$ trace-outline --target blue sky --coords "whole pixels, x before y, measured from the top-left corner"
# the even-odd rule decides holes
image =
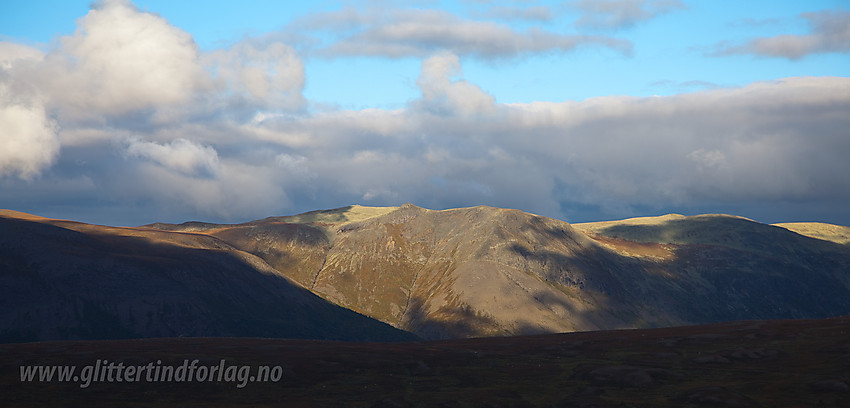
[[[566,34],[588,32],[633,41],[633,55],[625,55],[611,50],[585,49],[569,54],[543,54],[494,61],[469,57],[462,59],[465,76],[490,93],[501,103],[576,100],[608,95],[652,96],[667,95],[714,86],[741,86],[759,80],[799,76],[847,75],[850,62],[846,54],[831,53],[807,56],[803,61],[745,55],[726,58],[705,57],[705,53],[721,42],[740,43],[752,38],[789,34],[804,35],[809,30],[802,13],[825,10],[850,9],[850,1],[688,1],[655,18],[620,27],[582,29],[573,26],[582,13],[565,2],[538,2],[529,7],[547,7],[551,15],[548,21],[505,20],[487,16],[488,2],[409,2],[405,7],[444,10],[464,18],[502,23],[520,31],[535,27]],[[142,1],[133,2],[142,10],[156,13],[191,34],[202,51],[230,46],[247,37],[257,37],[289,30],[293,24],[319,13],[353,7],[367,10],[371,7],[384,7],[379,3],[246,1]],[[418,96],[415,80],[419,73],[420,58],[353,57],[349,58],[313,58],[305,60],[309,79],[303,93],[308,99],[349,108],[397,107]],[[26,1],[6,6],[0,25],[5,35],[16,41],[47,44],[58,36],[74,34],[76,20],[88,12],[91,1]],[[510,7],[506,1],[501,7]]]
[[[769,222],[810,220],[849,224],[850,183],[835,174],[850,174],[848,120],[850,53],[850,2],[633,0],[397,2],[139,1],[47,1],[5,2],[0,17],[0,116],[10,124],[0,141],[0,206],[42,215],[124,225],[191,219],[237,221],[350,204],[395,205],[409,201],[432,209],[483,204],[521,209],[574,222],[666,213],[726,212]]]

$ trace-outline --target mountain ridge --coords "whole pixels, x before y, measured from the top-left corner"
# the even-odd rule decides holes
[[[281,223],[273,225],[262,220],[222,227],[208,232],[260,256],[288,276],[335,303],[428,338],[482,336],[637,327],[664,326],[746,318],[750,293],[768,286],[772,292],[760,297],[757,317],[805,316],[814,308],[823,317],[830,307],[848,310],[835,288],[847,292],[847,251],[831,242],[813,239],[776,226],[758,223],[743,217],[720,214],[685,216],[676,214],[597,223],[572,224],[511,209],[482,206],[430,211],[407,203],[401,207],[370,208],[371,216],[348,221],[344,214],[362,207],[350,206],[293,216],[266,218]],[[803,294],[814,287],[833,292],[826,307],[809,306],[792,297],[794,281],[800,282]],[[690,312],[670,312],[663,301],[646,299],[659,296]],[[694,294],[712,294],[703,306],[688,305]],[[740,271],[753,276],[738,283],[739,277]],[[729,312],[711,303],[728,303]],[[826,262],[830,273],[820,272]],[[794,307],[783,310],[785,300]]]
[[[330,303],[427,339],[475,337],[686,325],[747,319],[818,318],[850,313],[850,247],[836,242],[809,237],[780,226],[765,225],[742,217],[715,214],[692,216],[674,214],[606,222],[573,224],[512,209],[483,206],[431,211],[408,203],[397,207],[370,207],[354,205],[287,216],[278,216],[237,224],[190,222],[179,224],[152,224],[139,227],[105,227],[59,220],[39,219],[41,223],[72,228],[103,245],[118,237],[166,242],[192,250],[234,254],[255,271],[278,276]],[[14,217],[12,212],[0,212],[0,217]],[[56,246],[60,252],[74,245]]]

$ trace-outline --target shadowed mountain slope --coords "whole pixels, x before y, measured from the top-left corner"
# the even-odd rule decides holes
[[[407,204],[401,207],[381,208],[353,206],[286,217],[274,217],[234,226],[196,223],[153,225],[163,230],[203,232],[264,259],[270,266],[330,301],[427,338],[445,338],[681,325],[745,319],[810,318],[850,314],[850,247],[804,236],[785,229],[731,216],[715,215],[686,217],[678,215],[575,225],[514,210],[480,207],[433,211]]]
[[[11,211],[0,211],[0,285],[4,293],[0,301],[0,342],[12,342],[63,339],[105,339],[151,337],[203,336],[268,337],[361,340],[408,340],[416,337],[382,323],[329,303],[284,276],[261,259],[209,235],[162,231],[144,228],[115,228],[42,218]]]

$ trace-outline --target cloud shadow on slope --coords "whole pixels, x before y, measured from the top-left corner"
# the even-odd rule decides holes
[[[332,304],[289,281],[268,268],[258,267],[260,260],[228,249],[226,244],[216,248],[192,248],[136,236],[122,236],[105,233],[83,233],[52,225],[19,219],[0,219],[3,227],[0,241],[0,278],[9,295],[2,300],[4,341],[23,341],[82,338],[86,339],[187,336],[283,337],[358,340],[411,340],[415,337],[372,319]],[[218,240],[211,237],[191,235],[192,240]]]

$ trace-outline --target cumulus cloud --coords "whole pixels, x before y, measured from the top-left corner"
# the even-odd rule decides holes
[[[110,0],[98,3],[98,6],[78,21],[78,27],[73,35],[60,38],[60,47],[48,54],[46,64],[42,65],[33,80],[44,81],[50,95],[62,109],[75,109],[74,115],[84,115],[88,112],[111,115],[120,115],[137,110],[167,107],[189,101],[197,91],[206,85],[204,69],[198,62],[199,50],[189,34],[171,25],[161,17],[140,11],[127,0]]]
[[[461,74],[461,67],[459,59],[456,55],[444,53],[425,60],[422,64],[421,74],[417,81],[423,96],[422,101],[427,108],[443,113],[457,113],[462,116],[471,116],[493,111],[496,99],[475,85],[463,80],[452,81],[452,78]]]
[[[15,71],[12,66],[28,65],[38,62],[44,56],[41,52],[29,47],[0,42],[0,125],[0,176],[16,176],[29,180],[40,174],[43,169],[49,167],[54,161],[60,150],[60,143],[57,135],[58,125],[49,118],[44,103],[37,93],[29,84],[15,80]]]
[[[0,177],[8,175],[15,175],[29,180],[36,176],[45,168],[51,165],[59,152],[60,145],[56,132],[56,124],[47,118],[44,106],[36,104],[28,105],[11,103],[3,96],[3,89],[0,85],[0,122],[3,126],[0,130]]]
[[[346,10],[300,21],[305,30],[340,36],[326,47],[378,47],[377,55],[424,56],[416,84],[421,94],[398,109],[335,110],[314,112],[304,109],[305,68],[294,48],[270,38],[248,39],[214,52],[200,52],[186,33],[126,2],[112,1],[100,4],[79,22],[80,29],[45,52],[22,46],[0,43],[0,181],[2,206],[18,205],[11,197],[47,207],[58,201],[76,215],[93,208],[83,220],[108,223],[115,219],[97,218],[111,212],[121,224],[200,219],[231,222],[347,204],[394,205],[409,201],[432,209],[482,204],[517,208],[563,219],[614,218],[700,205],[722,212],[728,202],[746,202],[757,208],[786,209],[784,220],[796,220],[786,203],[818,205],[846,218],[846,204],[850,199],[850,137],[850,79],[830,77],[782,79],[728,89],[705,83],[675,83],[670,86],[706,88],[699,92],[660,97],[602,97],[580,101],[503,104],[464,76],[462,62],[469,57],[504,57],[529,52],[560,52],[552,44],[571,38],[541,31],[542,39],[498,24],[464,20],[448,13],[416,11],[361,12]],[[369,37],[380,31],[391,34],[383,39]],[[392,45],[402,48],[397,54],[385,49]],[[494,39],[475,42],[484,33]],[[365,40],[360,44],[345,43],[356,38]]]
[[[609,48],[625,54],[631,53],[632,45],[629,41],[605,36],[579,35],[565,35],[534,28],[524,31],[518,31],[509,26],[493,22],[469,20],[447,12],[435,10],[402,10],[396,9],[359,11],[352,8],[312,16],[295,24],[293,30],[334,37],[330,44],[318,47],[317,53],[327,56],[381,56],[395,58],[415,56],[424,57],[440,51],[450,52],[460,56],[473,56],[483,58],[513,58],[528,54],[555,53],[569,52],[581,46],[599,46]]]
[[[147,159],[168,169],[173,170],[188,176],[198,176],[213,177],[219,173],[219,158],[216,150],[210,146],[206,146],[184,139],[176,139],[166,144],[136,140],[131,140],[126,149],[126,153],[131,156]]]
[[[783,35],[771,37],[756,38],[742,45],[722,45],[712,55],[718,56],[746,54],[795,60],[814,54],[827,53],[850,53],[850,11],[839,10],[841,9],[801,14],[800,17],[806,20],[810,28],[810,33],[805,35]]]
[[[96,2],[90,12],[78,20],[74,34],[56,39],[46,51],[8,42],[0,42],[0,175],[5,181],[4,188],[23,192],[18,182],[35,183],[38,175],[43,186],[67,184],[68,180],[89,180],[91,200],[130,203],[153,198],[164,208],[192,208],[201,213],[235,218],[247,211],[269,210],[287,200],[283,188],[307,177],[303,157],[296,154],[274,161],[276,152],[253,153],[264,149],[234,144],[235,140],[250,142],[256,133],[249,129],[251,118],[262,112],[274,115],[300,111],[303,107],[304,66],[294,49],[284,43],[247,39],[224,50],[201,52],[190,35],[159,16],[140,10],[127,0],[107,0]],[[281,180],[282,173],[298,174],[300,178]],[[73,193],[50,189],[60,196]],[[27,191],[40,191],[34,184]]]
[[[231,92],[230,98],[243,98],[253,106],[291,110],[300,109],[305,103],[302,93],[305,82],[304,65],[292,47],[280,42],[263,43],[256,41],[247,40],[237,44],[226,50],[218,50],[205,57],[208,66],[213,67],[219,81],[223,82],[223,86]]]
[[[225,115],[240,117],[251,116],[258,110],[297,110],[303,108],[304,67],[292,47],[278,42],[261,42],[248,39],[225,50],[202,53],[190,34],[172,25],[162,17],[140,10],[127,0],[107,0],[96,3],[89,13],[77,21],[77,28],[72,35],[61,37],[47,53],[42,55],[20,46],[3,45],[0,49],[0,65],[11,71],[17,84],[24,84],[43,97],[49,109],[65,123],[80,122],[122,127],[134,122],[136,127],[184,122],[198,116]]]
[[[43,59],[44,53],[37,49],[28,46],[7,42],[0,41],[0,69],[7,70],[11,69],[13,65],[20,61],[37,61]]]
[[[575,23],[577,27],[600,29],[615,29],[631,27],[638,23],[649,20],[661,15],[677,10],[687,9],[686,5],[680,0],[578,0],[570,3],[571,6],[581,11],[582,15]]]

